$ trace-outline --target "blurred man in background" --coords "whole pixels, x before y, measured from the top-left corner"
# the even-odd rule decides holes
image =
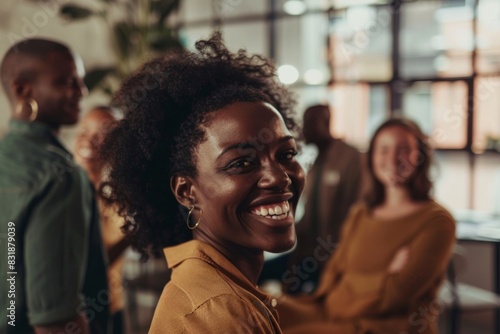
[[[12,107],[12,113],[8,133],[0,143],[0,231],[3,250],[0,262],[0,280],[2,284],[0,291],[0,333],[106,333],[107,326],[109,295],[106,282],[106,268],[103,255],[98,214],[92,188],[86,175],[75,163],[72,156],[58,140],[60,126],[76,124],[79,118],[80,100],[87,90],[82,80],[83,68],[80,60],[65,46],[57,42],[41,39],[29,39],[16,44],[9,49],[3,59],[0,67],[2,84]]]
[[[329,107],[325,105],[315,105],[306,109],[303,118],[303,135],[307,144],[315,145],[319,151],[313,166],[307,175],[305,188],[300,199],[304,206],[304,213],[296,225],[297,241],[296,247],[292,252],[267,261],[264,266],[259,282],[266,291],[275,292],[276,287],[273,282],[278,281],[281,289],[290,294],[306,292],[312,292],[316,287],[323,267],[335,250],[340,234],[341,227],[351,206],[362,196],[362,189],[366,189],[367,185],[363,184],[367,177],[364,156],[358,150],[339,139],[333,137],[330,132],[331,117]]]
[[[315,105],[306,109],[303,118],[303,133],[306,143],[315,145],[318,149],[318,155],[311,170],[307,174],[306,184],[302,197],[305,207],[304,215],[297,225],[297,246],[289,258],[288,269],[281,278],[291,293],[303,290],[309,292],[315,288],[320,273],[325,262],[334,250],[334,245],[338,242],[341,226],[352,204],[360,199],[364,166],[364,158],[358,150],[339,139],[333,137],[330,132],[330,108],[326,105]]]

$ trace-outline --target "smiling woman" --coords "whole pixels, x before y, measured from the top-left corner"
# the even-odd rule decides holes
[[[294,137],[296,126],[291,113],[293,101],[287,91],[276,82],[275,67],[261,56],[248,57],[243,50],[233,55],[223,45],[220,35],[216,34],[210,40],[196,42],[196,52],[178,50],[146,63],[137,73],[124,82],[116,98],[117,105],[125,111],[125,117],[105,140],[101,153],[110,168],[109,188],[112,200],[118,204],[127,222],[126,228],[139,250],[158,252],[163,248],[173,277],[165,288],[156,310],[150,333],[230,333],[237,332],[266,333],[281,333],[275,312],[276,301],[255,287],[264,260],[263,251],[280,252],[290,249],[295,243],[294,213],[304,182],[304,173],[295,158],[297,149]]]
[[[365,200],[353,206],[344,224],[338,248],[326,264],[317,290],[312,295],[298,296],[283,296],[280,300],[278,307],[282,329],[287,334],[325,333],[332,334],[388,333],[409,333],[438,334],[437,319],[440,312],[438,294],[439,288],[444,279],[455,241],[455,222],[448,211],[432,199],[430,191],[432,186],[429,176],[432,152],[425,136],[416,124],[408,120],[395,118],[386,121],[376,130],[370,142],[368,154],[368,169],[373,187]],[[424,316],[422,310],[427,312]]]

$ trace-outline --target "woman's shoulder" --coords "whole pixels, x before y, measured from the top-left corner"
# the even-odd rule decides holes
[[[231,293],[221,294],[212,296],[201,303],[197,302],[192,299],[193,295],[187,291],[179,289],[179,286],[172,286],[166,288],[157,306],[151,327],[152,332],[163,333],[199,333],[203,332],[212,333],[234,333],[238,332],[253,333],[272,333],[272,322],[266,311],[261,312],[257,306],[257,302],[253,302],[235,294]],[[266,308],[263,304],[261,308]],[[174,299],[176,296],[181,298]]]
[[[366,203],[362,201],[359,201],[351,206],[348,212],[348,214],[345,220],[342,228],[343,230],[343,234],[347,235],[352,233],[352,231],[356,230],[358,226],[362,223],[369,214],[369,209]]]
[[[363,213],[367,213],[369,212],[369,208],[365,201],[358,201],[351,206],[348,213],[348,217],[356,216]]]
[[[434,200],[430,200],[428,204],[421,210],[425,213],[431,216],[431,218],[436,218],[436,219],[440,218],[443,220],[454,223],[455,221],[452,215],[448,209],[447,209],[442,205]]]
[[[366,202],[362,201],[359,201],[354,204],[353,204],[349,210],[347,218],[347,221],[350,221],[352,225],[353,224],[370,216],[370,209]]]
[[[222,274],[216,266],[199,258],[188,258],[173,269],[173,273],[172,280],[169,284],[172,288],[176,287],[188,295],[190,300],[195,304],[200,304],[209,299],[221,295],[225,295],[235,293],[235,284]]]
[[[246,326],[250,329],[255,327],[269,326],[263,312],[257,308],[259,304],[265,305],[259,302],[255,296],[251,296],[236,285],[223,278],[215,271],[206,271],[202,262],[196,267],[202,270],[191,271],[189,280],[186,276],[178,277],[173,276],[172,281],[167,284],[158,303],[152,328],[171,329],[173,323],[177,327],[182,328],[182,332],[189,333],[201,331],[218,332],[225,333],[240,329]]]
[[[422,209],[419,215],[419,219],[426,230],[431,229],[435,230],[440,232],[449,231],[450,235],[454,235],[455,231],[455,220],[449,210],[439,203],[431,199]]]
[[[230,302],[242,300],[249,300],[254,298],[250,294],[235,276],[234,269],[227,264],[220,261],[216,261],[211,257],[203,253],[193,256],[189,256],[173,267],[172,278],[165,289],[165,293],[177,295],[181,292],[188,298],[194,309],[212,299],[217,299],[221,302],[225,301]]]

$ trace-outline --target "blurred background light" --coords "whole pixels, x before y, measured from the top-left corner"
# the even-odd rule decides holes
[[[281,82],[285,84],[291,84],[297,81],[299,77],[299,73],[297,69],[294,66],[290,65],[283,65],[278,68],[278,77]]]
[[[308,69],[304,74],[304,81],[306,84],[313,85],[317,85],[322,84],[325,80],[325,74],[321,71],[317,69]]]
[[[431,45],[434,50],[441,51],[445,50],[448,48],[448,44],[446,40],[445,36],[441,35],[436,35],[431,38]]]
[[[474,15],[473,8],[468,6],[462,6],[458,7],[444,7],[436,10],[435,15],[436,21],[441,23],[446,22],[469,21],[473,19]]]
[[[290,15],[300,15],[304,13],[307,9],[307,7],[305,3],[301,0],[289,0],[284,3],[283,8],[285,12],[286,13]]]
[[[335,3],[335,7],[338,8],[342,8],[358,6],[364,6],[377,4],[381,4],[388,3],[388,0],[336,0]]]
[[[450,62],[449,58],[444,55],[440,55],[436,57],[433,62],[434,68],[438,71],[446,71],[448,70],[450,66]]]
[[[374,7],[366,6],[356,6],[352,7],[349,7],[346,12],[346,19],[348,24],[351,28],[356,29],[363,28],[370,25],[374,20],[376,16],[376,10]]]

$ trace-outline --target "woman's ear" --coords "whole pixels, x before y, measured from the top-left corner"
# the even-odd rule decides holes
[[[196,201],[193,192],[193,183],[191,178],[177,174],[172,176],[170,180],[170,186],[173,193],[177,201],[182,205],[188,208],[193,205]]]

